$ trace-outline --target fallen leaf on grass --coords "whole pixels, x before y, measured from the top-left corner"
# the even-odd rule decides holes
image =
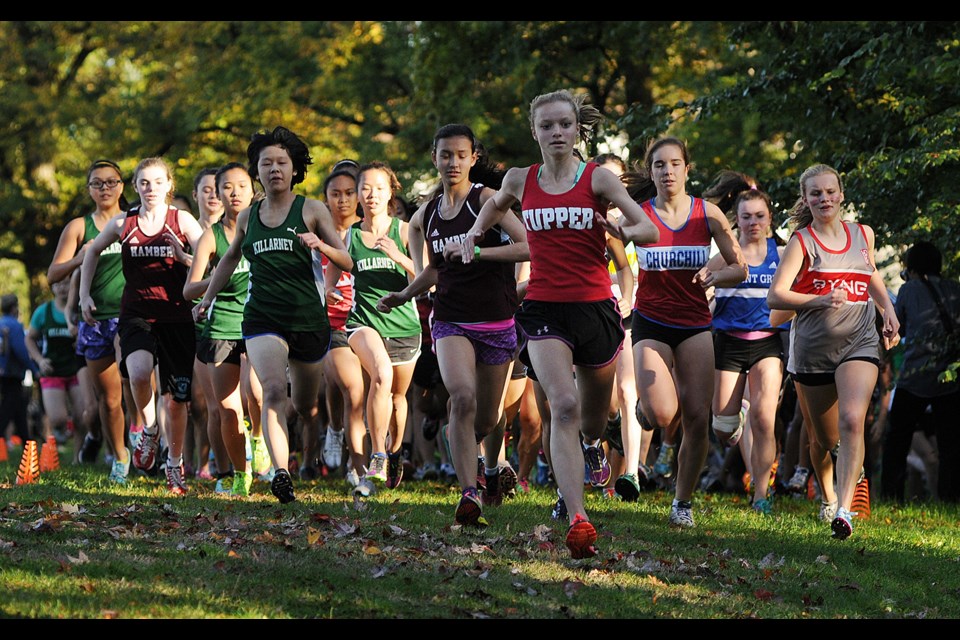
[[[573,598],[579,590],[584,585],[581,581],[568,579],[564,580],[562,584],[565,595],[569,598]]]
[[[312,527],[308,527],[307,532],[307,539],[308,545],[314,545],[318,543],[321,539],[319,530]]]
[[[41,519],[34,522],[31,526],[31,530],[38,532],[55,532],[58,528],[52,522],[45,518],[41,518]]]
[[[377,555],[381,553],[381,549],[373,544],[365,544],[364,549],[364,553],[368,555]]]
[[[79,506],[75,504],[67,503],[62,503],[60,509],[65,512],[72,514],[79,514],[81,510]]]
[[[754,596],[758,599],[762,601],[769,601],[775,597],[774,593],[764,589],[759,589],[754,592]]]
[[[532,535],[534,540],[543,541],[548,541],[550,536],[552,532],[551,528],[545,525],[540,524],[534,527]]]
[[[67,559],[73,564],[83,564],[89,562],[88,556],[81,550],[76,558],[67,555]]]
[[[811,607],[815,606],[817,607],[822,606],[824,601],[823,597],[819,595],[815,598],[812,598],[809,594],[804,594],[801,599],[805,607]]]

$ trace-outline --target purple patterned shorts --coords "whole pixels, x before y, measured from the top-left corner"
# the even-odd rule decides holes
[[[454,336],[463,336],[470,340],[474,347],[476,355],[476,363],[487,365],[500,365],[512,361],[516,355],[518,341],[515,327],[498,331],[486,331],[472,330],[463,326],[438,320],[434,320],[432,327],[432,335],[434,343],[445,337]]]
[[[81,320],[78,326],[78,331],[76,353],[92,361],[99,360],[106,357],[116,357],[114,341],[117,332],[118,318],[109,318],[90,324]]]

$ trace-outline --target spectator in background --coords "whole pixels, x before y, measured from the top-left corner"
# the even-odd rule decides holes
[[[0,297],[0,375],[0,434],[5,434],[10,422],[14,422],[15,435],[25,442],[34,436],[30,434],[27,419],[27,403],[23,389],[24,376],[29,369],[35,377],[39,377],[39,369],[36,363],[32,361],[27,350],[24,327],[19,318],[20,309],[17,294],[9,293]]]
[[[960,283],[941,278],[942,257],[938,247],[927,241],[918,241],[906,253],[905,281],[899,292],[894,306],[900,323],[899,331],[904,340],[904,355],[896,380],[882,451],[881,498],[903,501],[908,457],[915,430],[921,425],[928,407],[932,410],[933,425],[939,457],[939,468],[936,486],[940,500],[954,502],[960,499],[960,432],[957,428],[957,417],[960,413],[960,385],[957,381],[939,382],[938,377],[951,363],[960,359]]]

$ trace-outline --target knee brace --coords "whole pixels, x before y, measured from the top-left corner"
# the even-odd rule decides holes
[[[734,433],[741,425],[741,415],[740,413],[730,416],[713,415],[712,427],[714,431],[728,435]]]

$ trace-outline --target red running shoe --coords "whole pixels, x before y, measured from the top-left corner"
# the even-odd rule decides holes
[[[593,557],[597,554],[597,550],[594,544],[597,538],[597,533],[593,525],[583,515],[576,515],[569,529],[566,538],[566,544],[571,553],[572,559],[580,559]]]

